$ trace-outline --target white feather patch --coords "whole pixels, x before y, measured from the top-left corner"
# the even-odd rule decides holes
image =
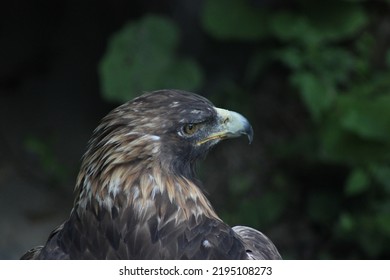
[[[203,241],[202,244],[205,248],[211,248],[212,246],[210,242],[209,242],[207,239]]]

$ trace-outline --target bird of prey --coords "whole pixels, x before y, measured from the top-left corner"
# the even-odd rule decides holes
[[[197,160],[204,157],[211,147],[224,139],[247,135],[251,142],[253,135],[253,130],[246,118],[235,112],[214,107],[212,103],[205,98],[195,94],[177,90],[160,90],[142,95],[116,108],[104,118],[93,134],[82,162],[75,189],[76,196],[73,208],[68,219],[50,234],[45,245],[34,248],[23,255],[21,259],[281,259],[280,255],[271,241],[257,230],[243,226],[230,227],[220,219],[202,191],[200,182],[195,177],[194,166]]]

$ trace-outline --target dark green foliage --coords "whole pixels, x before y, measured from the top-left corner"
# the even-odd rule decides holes
[[[278,61],[290,71],[286,78],[290,84],[290,94],[298,93],[310,117],[308,128],[304,137],[297,135],[296,140],[279,143],[275,149],[280,151],[274,155],[282,162],[299,161],[299,168],[309,169],[308,173],[325,168],[324,164],[340,170],[338,179],[317,175],[308,186],[294,173],[297,167],[281,171],[286,181],[290,182],[290,189],[283,189],[295,197],[293,193],[301,193],[303,197],[280,201],[280,193],[270,190],[259,199],[252,198],[241,205],[238,211],[251,224],[267,225],[282,221],[280,213],[299,203],[306,205],[295,218],[305,221],[308,230],[318,235],[318,242],[326,242],[331,244],[310,257],[345,258],[377,258],[383,256],[389,257],[390,247],[389,227],[390,223],[389,170],[390,158],[390,84],[389,51],[381,53],[383,65],[373,63],[375,40],[370,28],[374,22],[370,22],[370,15],[362,2],[340,1],[297,1],[294,9],[270,9],[266,7],[248,7],[250,1],[238,1],[248,11],[248,22],[256,14],[262,18],[257,20],[258,33],[254,32],[249,36],[245,27],[249,23],[244,20],[243,24],[228,17],[223,20],[231,20],[228,24],[217,22],[217,18],[232,12],[232,7],[219,6],[218,13],[211,12],[218,1],[208,0],[206,6],[203,20],[204,28],[214,37],[224,39],[250,39],[255,43],[268,40],[274,42],[271,48],[262,48],[260,52],[255,51],[252,61],[248,63],[248,77],[251,84],[266,73],[268,67]],[[228,25],[236,25],[231,34],[225,34]],[[298,257],[300,252],[289,252],[288,255]],[[264,221],[263,216],[266,211],[270,220]],[[335,252],[337,247],[344,248],[345,252]],[[315,144],[308,147],[307,142]]]
[[[103,58],[100,65],[100,72],[102,88],[102,93],[107,100],[120,102],[124,102],[136,96],[141,92],[155,90],[163,88],[180,88],[184,90],[195,90],[200,87],[202,80],[202,75],[199,67],[193,59],[177,56],[175,52],[180,38],[177,26],[171,21],[165,17],[153,16],[148,16],[136,22],[130,22],[112,37],[109,43],[107,53]]]
[[[35,160],[37,164],[36,169],[40,170],[41,172],[45,173],[45,177],[49,178],[49,186],[56,186],[64,182],[69,176],[69,170],[62,164],[60,162],[56,156],[53,148],[50,142],[44,140],[34,136],[30,136],[25,139],[24,143],[25,149]]]
[[[231,0],[227,1],[223,0],[209,0],[204,2],[204,6],[202,20],[203,25],[207,32],[216,38],[221,39],[249,40],[258,39],[264,36],[266,31],[265,26],[266,22],[264,19],[266,15],[264,10],[258,9],[254,9],[247,1],[235,0]]]
[[[225,35],[224,27],[218,28],[218,24],[213,22],[214,15],[209,11],[217,1],[209,0],[206,5],[203,21],[206,30],[218,39],[252,39],[254,44],[258,39],[275,41],[271,49],[264,48],[259,52],[255,52],[253,61],[248,63],[249,81],[253,82],[264,74],[273,63],[279,62],[290,70],[287,78],[291,87],[289,94],[298,93],[311,119],[310,130],[306,131],[304,137],[299,136],[293,141],[279,143],[287,153],[277,153],[280,161],[300,161],[299,168],[310,166],[310,170],[323,169],[326,164],[340,170],[341,180],[318,176],[311,180],[311,185],[307,186],[293,173],[297,168],[282,170],[290,184],[290,189],[284,189],[291,194],[304,191],[304,196],[295,201],[282,200],[283,207],[273,199],[277,194],[270,190],[255,202],[245,201],[238,208],[248,209],[241,214],[252,224],[261,222],[263,226],[273,221],[281,221],[280,209],[286,210],[296,203],[306,204],[306,208],[295,218],[303,220],[306,214],[308,227],[321,228],[317,242],[326,242],[332,244],[311,257],[346,258],[376,258],[389,255],[390,201],[389,197],[390,143],[390,84],[389,51],[381,53],[383,65],[376,65],[372,60],[376,40],[370,33],[370,15],[361,2],[339,1],[300,1],[295,10],[247,8],[250,12],[248,18],[252,18],[254,13],[263,17],[257,34],[253,31],[249,37],[244,22],[240,29],[237,24],[233,34]],[[265,210],[260,204],[267,206],[270,222],[261,219]],[[221,5],[215,17],[230,12]],[[349,249],[342,253],[334,251],[337,247]],[[290,256],[300,256],[299,252],[288,252]],[[248,1],[240,1],[240,6],[250,5]],[[307,146],[307,140],[315,145]],[[243,34],[237,34],[241,29]],[[326,182],[327,186],[321,187]]]

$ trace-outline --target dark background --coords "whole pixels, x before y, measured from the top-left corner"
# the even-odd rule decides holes
[[[209,98],[219,107],[235,110],[248,117],[255,131],[255,141],[249,146],[244,139],[227,141],[216,147],[199,167],[199,174],[208,191],[208,196],[223,219],[231,225],[244,224],[258,228],[270,237],[286,259],[381,259],[390,257],[390,94],[390,13],[388,1],[280,1],[276,0],[132,1],[10,1],[0,4],[0,259],[17,259],[29,248],[44,243],[50,231],[67,217],[72,206],[74,182],[88,139],[101,118],[117,105],[138,95],[143,91],[164,88],[178,88],[199,93]],[[163,47],[172,37],[172,47]],[[124,46],[117,48],[119,40],[124,40]],[[166,23],[166,29],[158,29]]]

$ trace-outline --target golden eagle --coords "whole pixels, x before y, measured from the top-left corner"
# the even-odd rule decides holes
[[[251,142],[253,135],[252,128],[247,120],[238,113],[214,107],[212,103],[199,95],[177,90],[161,90],[140,96],[115,109],[104,118],[93,134],[82,162],[75,189],[76,197],[69,219],[51,233],[45,245],[34,248],[23,255],[21,259],[281,259],[280,255],[274,245],[265,235],[254,229],[242,226],[230,227],[220,219],[200,188],[200,182],[195,178],[194,165],[197,160],[204,157],[211,147],[223,139],[247,135]]]

